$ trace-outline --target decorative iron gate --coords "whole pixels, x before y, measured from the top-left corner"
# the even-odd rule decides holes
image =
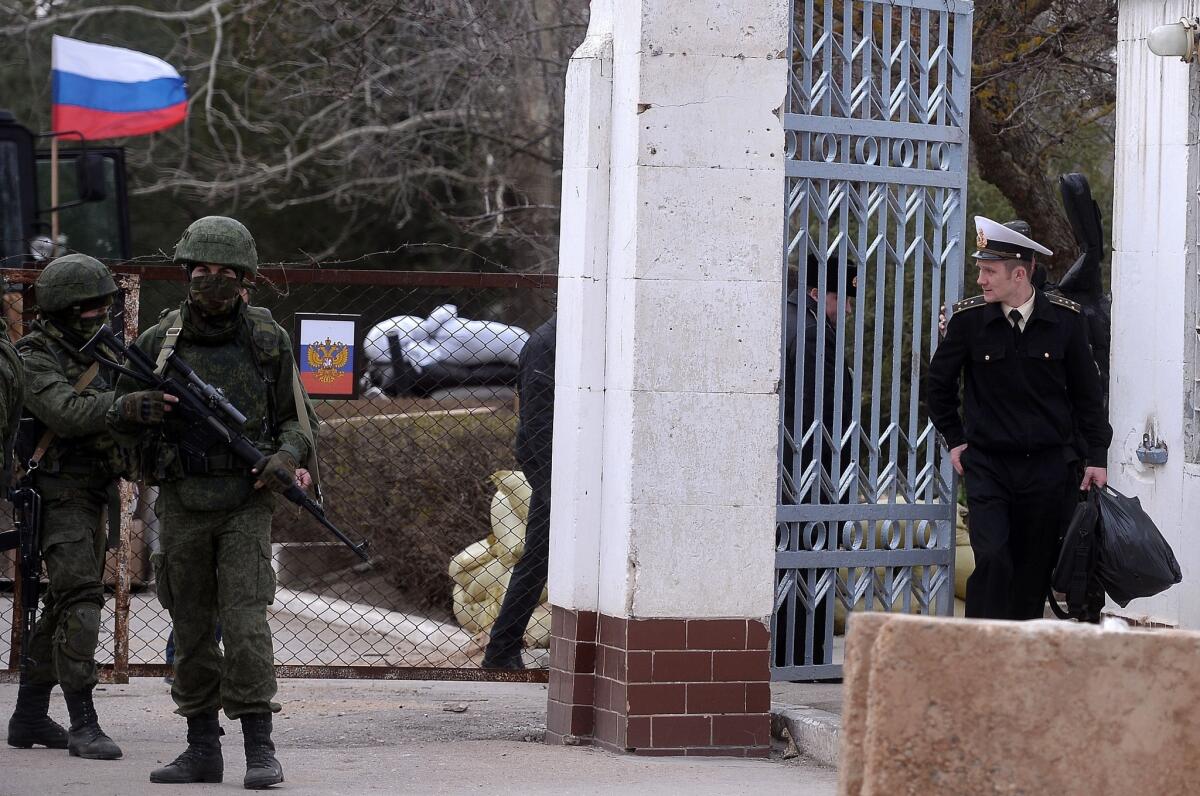
[[[789,54],[791,67],[785,115],[786,149],[785,268],[796,304],[783,310],[799,314],[790,334],[785,321],[784,394],[781,428],[781,478],[777,513],[774,678],[785,680],[841,676],[834,635],[849,611],[876,610],[947,614],[953,609],[955,496],[952,471],[922,405],[919,386],[938,337],[938,310],[961,297],[962,284],[972,3],[959,0],[793,0]],[[826,289],[832,277],[844,286],[857,268],[857,294],[825,323]],[[819,301],[807,302],[810,288],[816,288]],[[810,280],[809,258],[819,267]]]

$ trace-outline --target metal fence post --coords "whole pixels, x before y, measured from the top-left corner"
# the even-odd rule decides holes
[[[112,682],[127,684],[129,677],[130,563],[132,530],[131,526],[134,510],[134,485],[128,481],[122,480],[119,487],[121,506],[121,522],[119,532],[119,544],[116,554],[114,641],[114,663],[112,673]],[[124,337],[128,342],[137,338],[141,277],[132,273],[118,276],[124,297]]]

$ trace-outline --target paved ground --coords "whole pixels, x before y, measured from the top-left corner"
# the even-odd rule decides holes
[[[793,796],[827,796],[836,792],[836,772],[803,759],[752,761],[718,758],[642,758],[614,755],[588,748],[550,747],[543,743],[546,686],[529,684],[283,680],[279,688],[284,711],[276,720],[276,740],[287,780],[277,791],[293,794],[678,794],[754,794],[783,791]],[[239,790],[244,766],[239,727],[225,727],[226,782],[218,786],[151,786],[147,780],[149,770],[172,759],[183,748],[184,722],[174,714],[165,683],[137,678],[128,685],[111,685],[96,693],[103,726],[124,747],[126,758],[117,762],[74,760],[61,751],[0,749],[0,794],[160,794],[164,796]],[[0,684],[0,710],[6,714],[15,699],[16,685]],[[66,711],[56,693],[51,712],[63,721]]]
[[[839,683],[797,683],[777,682],[772,684],[772,701],[777,704],[800,705],[838,715],[842,715],[842,704],[843,686]]]

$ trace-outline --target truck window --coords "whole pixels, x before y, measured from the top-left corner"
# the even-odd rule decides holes
[[[22,220],[20,183],[19,152],[17,143],[7,140],[0,140],[0,262],[4,262],[11,258],[22,258],[25,254],[25,237]]]
[[[105,191],[106,197],[103,201],[89,202],[75,207],[65,208],[59,212],[60,233],[66,236],[67,251],[84,253],[102,260],[111,261],[122,259],[123,255],[121,242],[122,220],[120,216],[119,191],[124,189],[117,182],[117,168],[113,156],[104,156]],[[68,155],[59,159],[59,202],[67,202],[78,196],[74,158]],[[39,194],[47,205],[50,195],[50,161],[39,157],[38,168]]]

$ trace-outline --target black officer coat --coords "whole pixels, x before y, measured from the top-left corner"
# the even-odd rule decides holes
[[[524,471],[548,467],[551,463],[554,407],[554,378],[556,347],[556,314],[531,333],[520,354],[518,375],[519,419],[515,447],[516,459]]]
[[[822,419],[825,427],[831,434],[842,433],[853,419],[853,380],[848,366],[844,366],[840,375],[837,366],[837,329],[825,317],[823,307],[810,297],[805,296],[804,384],[807,395],[802,404],[801,425],[794,430],[798,439],[813,422],[815,415],[816,394],[819,383],[822,391]],[[785,350],[784,423],[790,427],[793,421],[796,400],[795,389],[796,368],[798,356],[796,327],[799,321],[799,291],[792,291],[788,298],[787,314],[785,318]],[[819,327],[823,321],[825,325],[823,372],[819,381],[816,373]],[[839,430],[834,427],[837,385],[840,377],[842,384],[842,426]],[[828,472],[832,467],[832,450],[828,444],[822,444],[822,464]],[[802,462],[806,463],[812,459],[813,446],[810,442],[803,450]],[[848,443],[843,450],[842,466],[847,464],[852,453]],[[784,450],[784,467],[790,470],[792,465],[791,451]]]
[[[986,303],[981,295],[956,304],[945,335],[930,363],[926,388],[928,414],[950,449],[965,443],[987,451],[1007,453],[1068,452],[1078,431],[1086,444],[1088,466],[1105,467],[1113,431],[1107,420],[1099,374],[1090,348],[1085,320],[1077,303],[1037,291],[1033,309],[1017,344],[1011,323],[1004,315],[1001,303]],[[963,389],[963,406],[959,400],[960,376]]]

